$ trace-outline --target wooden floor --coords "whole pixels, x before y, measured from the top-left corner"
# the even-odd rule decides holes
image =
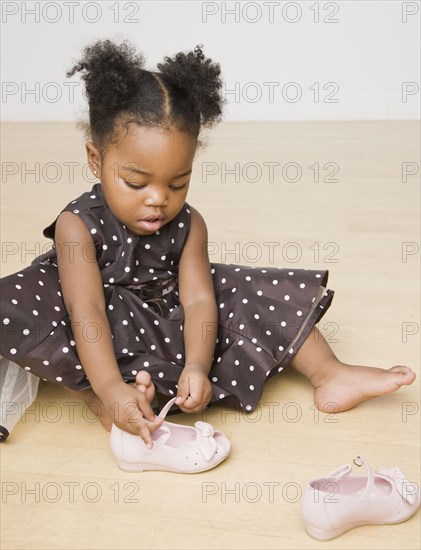
[[[415,170],[419,159],[419,124],[409,122],[350,122],[342,123],[225,123],[208,136],[208,147],[198,155],[188,199],[208,221],[210,261],[261,266],[329,269],[329,288],[336,290],[332,306],[318,326],[338,357],[347,362],[387,368],[396,364],[408,364],[419,374],[415,384],[391,395],[366,402],[353,410],[334,416],[314,411],[312,389],[304,377],[287,370],[268,382],[260,405],[251,416],[216,406],[203,417],[232,439],[232,455],[215,470],[193,475],[152,472],[132,475],[119,470],[109,449],[108,436],[83,405],[58,386],[42,383],[31,412],[18,424],[7,442],[0,445],[2,494],[1,547],[5,549],[156,549],[168,548],[231,549],[397,549],[420,548],[419,514],[403,524],[358,528],[331,542],[321,543],[306,536],[300,514],[300,497],[307,481],[352,460],[355,455],[362,453],[374,467],[399,465],[410,480],[420,483],[419,333],[419,175],[401,175]],[[2,249],[1,276],[8,275],[29,264],[50,243],[41,232],[67,203],[96,183],[87,177],[82,134],[69,123],[3,123]],[[172,416],[174,422],[192,423],[202,415]]]

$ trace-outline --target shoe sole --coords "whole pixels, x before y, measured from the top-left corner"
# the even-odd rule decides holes
[[[117,463],[121,471],[131,473],[141,473],[145,471],[163,471],[175,473],[188,474],[204,472],[214,468],[224,460],[228,457],[224,457],[210,467],[197,470],[182,471],[161,465],[155,464],[147,464],[141,465],[126,463],[121,461]]]
[[[318,540],[328,540],[336,538],[353,529],[364,526],[389,525],[393,525],[405,522],[406,521],[415,515],[418,510],[417,508],[412,514],[404,518],[397,521],[389,522],[384,522],[368,523],[364,521],[346,525],[340,528],[329,531],[325,531],[314,527],[308,526],[305,527],[306,531],[313,539]]]

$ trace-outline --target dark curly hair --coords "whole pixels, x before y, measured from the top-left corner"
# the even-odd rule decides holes
[[[144,57],[126,40],[119,44],[106,40],[99,40],[84,48],[83,57],[65,74],[68,78],[80,71],[85,83],[89,106],[89,122],[79,122],[79,126],[85,130],[87,137],[93,141],[102,155],[109,144],[114,143],[118,138],[118,130],[133,123],[142,126],[167,128],[173,125],[180,131],[185,131],[198,138],[200,133],[201,127],[210,127],[221,120],[224,100],[221,94],[222,83],[220,65],[205,57],[200,46],[187,53],[177,53],[173,58],[165,57],[164,62],[157,65],[159,72],[144,70]],[[203,146],[202,142],[198,139],[198,146]]]

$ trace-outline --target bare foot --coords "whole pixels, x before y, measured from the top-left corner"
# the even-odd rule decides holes
[[[149,372],[143,370],[139,371],[136,377],[135,388],[145,394],[149,402],[152,403],[153,399],[155,395],[155,386],[153,383]]]
[[[417,376],[408,366],[395,366],[387,370],[372,367],[349,365],[333,359],[324,371],[313,377],[312,383],[315,390],[314,395],[315,404],[321,411],[334,413],[350,409],[362,402],[398,390],[401,386],[412,384]]]

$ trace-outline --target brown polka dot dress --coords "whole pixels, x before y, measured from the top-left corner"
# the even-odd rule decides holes
[[[90,231],[94,242],[97,261],[101,271],[107,314],[111,329],[115,354],[124,381],[133,382],[139,370],[148,370],[159,393],[174,396],[185,359],[183,334],[184,312],[178,296],[178,265],[190,228],[190,211],[188,202],[173,220],[151,235],[140,236],[133,233],[115,217],[105,202],[100,183],[62,209],[79,215]],[[233,264],[210,263],[218,312],[218,330],[216,346],[209,376],[213,389],[212,402],[220,400],[249,412],[255,409],[261,397],[265,381],[283,370],[300,348],[312,328],[322,317],[331,303],[335,291],[327,289],[328,271],[290,268],[265,268]],[[37,258],[27,267],[16,273],[1,279],[1,354],[40,378],[77,390],[89,388],[90,384],[78,356],[71,328],[71,321],[63,302],[57,266],[57,254],[62,253],[53,245],[52,249]],[[95,326],[85,326],[86,338],[94,339],[98,337]],[[55,221],[43,231],[44,236],[54,239]],[[63,253],[71,253],[71,242],[68,250]]]

